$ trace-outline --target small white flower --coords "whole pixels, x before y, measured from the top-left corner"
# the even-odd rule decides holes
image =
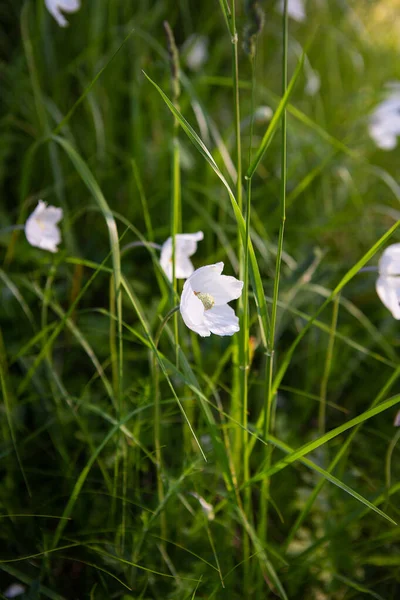
[[[231,276],[221,275],[224,267],[224,262],[202,267],[196,270],[186,281],[183,288],[180,305],[180,311],[186,326],[203,337],[208,337],[212,333],[222,336],[231,335],[239,331],[239,321],[234,311],[227,303],[240,297],[244,283]]]
[[[68,27],[68,22],[65,18],[62,12],[71,13],[78,11],[80,8],[80,0],[45,0],[45,4],[47,8],[50,13],[61,27]]]
[[[295,20],[299,22],[303,22],[306,18],[306,14],[304,4],[304,0],[288,0],[287,4],[287,8],[288,16]],[[284,7],[284,0],[280,0],[279,7],[280,12],[283,13]]]
[[[5,590],[4,595],[7,598],[14,598],[24,593],[25,591],[25,586],[22,585],[18,583],[13,583]]]
[[[307,80],[305,88],[305,93],[310,96],[315,96],[319,91],[321,83],[319,73],[310,67],[307,73]]]
[[[192,234],[177,234],[175,237],[175,275],[177,279],[187,279],[193,273],[194,269],[193,265],[189,258],[191,256],[197,251],[197,242],[202,240],[204,236],[203,232],[200,231]],[[169,237],[164,243],[161,248],[161,252],[160,263],[169,280],[172,281],[173,272],[172,263],[172,255],[173,251],[172,244],[172,237]]]
[[[192,71],[196,71],[200,70],[208,58],[208,46],[209,42],[207,36],[194,34],[189,37],[184,46],[184,48],[188,48],[186,56],[186,64]]]
[[[397,144],[397,138],[400,134],[400,91],[398,85],[392,85],[392,91],[386,99],[378,105],[370,117],[369,130],[369,134],[379,148],[386,150],[391,150],[395,148]]]
[[[61,208],[51,206],[47,207],[46,203],[40,200],[34,211],[28,218],[25,225],[25,234],[28,241],[31,245],[54,253],[58,250],[57,246],[61,241],[61,235],[60,230],[57,224],[62,218],[63,212]]]
[[[260,123],[268,121],[272,118],[273,114],[273,110],[268,106],[258,106],[254,113],[254,118],[256,122],[260,122]]]
[[[391,312],[394,318],[400,321],[400,243],[396,243],[386,248],[381,257],[379,263],[379,277],[376,284],[376,290],[382,302]]]

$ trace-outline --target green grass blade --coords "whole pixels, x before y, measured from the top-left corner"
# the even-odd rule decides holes
[[[206,146],[194,130],[161,89],[145,72],[146,77],[159,93],[170,110],[174,115],[185,132],[191,141],[214,171],[225,187],[228,193],[242,240],[243,245],[245,245],[246,237],[246,228],[245,221],[237,203],[236,199],[229,185]],[[249,239],[249,246],[250,272],[257,309],[260,321],[261,331],[264,346],[266,347],[268,336],[268,313],[259,268],[251,239]]]

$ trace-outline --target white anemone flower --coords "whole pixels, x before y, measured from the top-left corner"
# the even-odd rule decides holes
[[[227,303],[240,297],[244,283],[231,276],[221,275],[224,267],[224,262],[202,267],[196,270],[186,281],[183,288],[180,305],[180,311],[185,324],[191,329],[203,337],[208,337],[212,333],[222,336],[229,336],[239,331],[239,320],[236,316],[234,311]]]
[[[376,285],[377,292],[382,302],[390,311],[396,320],[400,320],[400,243],[396,243],[386,248],[381,257],[379,263],[379,276]]]
[[[295,20],[299,22],[303,22],[306,18],[306,14],[304,4],[304,0],[288,0],[287,4],[287,8],[288,16]],[[284,0],[280,0],[279,7],[280,12],[283,13],[284,7]]]
[[[175,275],[177,279],[187,279],[194,271],[194,267],[189,258],[191,256],[197,251],[197,242],[203,240],[204,235],[202,231],[191,234],[177,234],[175,237]],[[172,245],[172,237],[169,237],[164,243],[161,248],[161,252],[160,263],[169,280],[172,281],[173,274],[172,259],[173,250]]]
[[[392,91],[387,98],[376,107],[370,118],[369,127],[369,134],[379,148],[385,150],[391,150],[395,148],[397,144],[397,138],[400,134],[400,90],[398,85],[392,84]]]
[[[80,8],[80,0],[45,0],[45,4],[47,8],[50,13],[58,23],[60,27],[67,27],[69,23],[68,22],[62,13],[62,11],[69,13],[77,12]]]
[[[25,225],[25,234],[28,241],[31,245],[54,253],[58,250],[57,246],[61,241],[61,233],[57,223],[62,219],[63,213],[62,209],[53,206],[49,206],[40,199],[39,202],[33,213],[28,218]]]

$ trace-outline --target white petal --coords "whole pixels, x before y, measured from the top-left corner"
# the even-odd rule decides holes
[[[61,8],[64,12],[72,13],[78,11],[80,8],[80,0],[59,0],[59,4]]]
[[[377,281],[376,286],[376,290],[382,302],[390,311],[396,320],[400,320],[400,277],[392,277],[380,276]]]
[[[57,246],[61,241],[61,234],[57,223],[62,218],[63,212],[61,208],[51,206],[47,207],[45,203],[40,200],[37,206],[33,212],[28,218],[25,225],[25,234],[29,243],[33,246],[53,252],[57,252]]]
[[[301,22],[305,20],[306,16],[303,0],[288,0],[287,5],[288,15],[296,21]],[[283,13],[284,7],[284,0],[280,0],[279,7],[280,12]]]
[[[192,256],[197,251],[197,242],[203,239],[204,233],[200,231],[193,234],[177,234],[176,237],[175,248],[176,278],[181,279],[186,279],[193,273],[194,268],[188,257]],[[172,239],[170,236],[163,244],[161,251],[160,263],[168,278],[172,281]]]
[[[207,292],[206,286],[217,277],[221,275],[224,267],[223,261],[218,263],[201,267],[194,272],[190,279],[193,290],[196,291]]]
[[[220,262],[215,264],[202,267],[196,270],[191,277],[191,284],[194,291],[198,292],[209,293],[213,298],[217,307],[235,299],[239,298],[242,292],[243,284],[244,283],[231,276],[221,275],[225,263]]]
[[[14,598],[24,593],[26,588],[22,585],[18,583],[13,583],[5,590],[4,595],[7,598]]]
[[[384,251],[379,261],[379,275],[400,275],[400,243],[396,243],[387,247]]]
[[[68,22],[65,18],[61,11],[66,11],[64,12],[71,13],[77,11],[80,7],[80,0],[45,0],[45,4],[47,8],[50,13],[56,20],[58,24],[62,27],[68,26]]]
[[[204,314],[205,312],[203,304],[200,299],[196,296],[190,282],[189,278],[185,283],[183,288],[180,305],[180,311],[183,319],[188,328],[194,331],[203,337],[206,337],[210,335],[210,331],[204,320]]]
[[[214,306],[211,310],[205,311],[204,318],[206,324],[212,333],[222,336],[229,336],[239,331],[239,320],[234,311],[229,305],[226,304],[221,306]]]

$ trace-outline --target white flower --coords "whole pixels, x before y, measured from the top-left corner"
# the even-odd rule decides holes
[[[25,591],[25,586],[22,585],[18,583],[13,583],[5,590],[4,595],[7,598],[14,598],[24,593]]]
[[[310,96],[313,96],[317,94],[320,88],[321,83],[319,73],[310,67],[307,73],[307,80],[305,88],[305,93]]]
[[[386,248],[381,257],[379,263],[379,277],[376,284],[376,289],[379,296],[384,305],[390,310],[395,319],[400,320],[400,243],[396,243]]]
[[[255,110],[254,115],[254,117],[255,121],[260,122],[260,123],[268,121],[272,118],[273,114],[273,110],[268,106],[260,106]]]
[[[61,235],[60,230],[57,224],[62,218],[63,212],[61,208],[51,206],[47,207],[46,203],[40,200],[34,211],[28,218],[25,225],[25,234],[28,241],[31,245],[52,252],[57,252],[57,246],[61,241]]]
[[[68,22],[65,18],[62,12],[71,13],[78,11],[80,7],[80,0],[45,0],[46,7],[50,13],[61,27],[68,27]]]
[[[186,64],[192,71],[196,71],[200,70],[208,58],[208,46],[209,42],[206,36],[202,35],[192,34],[188,39],[184,45],[184,49],[188,48],[186,56]]]
[[[224,267],[224,262],[202,267],[196,270],[186,281],[183,288],[180,305],[180,312],[186,325],[201,336],[206,337],[213,333],[221,336],[232,335],[239,331],[239,321],[234,311],[227,303],[240,297],[244,283],[233,277],[221,275]]]
[[[397,144],[397,138],[400,134],[400,91],[398,85],[392,85],[392,91],[385,100],[379,104],[372,114],[370,119],[369,128],[369,134],[379,148],[386,150],[391,150],[395,148]]]
[[[194,269],[192,262],[188,259],[197,251],[197,242],[202,240],[204,236],[202,231],[191,234],[177,234],[175,237],[175,275],[177,279],[187,279],[193,273]],[[161,248],[161,252],[160,263],[169,280],[172,281],[173,272],[172,263],[172,255],[173,251],[172,244],[172,237],[169,237],[164,243]]]
[[[304,4],[304,0],[288,0],[287,5],[287,11],[289,16],[293,19],[299,22],[303,22],[306,18],[306,14]],[[280,0],[279,7],[280,12],[283,13],[284,7],[284,0]]]

